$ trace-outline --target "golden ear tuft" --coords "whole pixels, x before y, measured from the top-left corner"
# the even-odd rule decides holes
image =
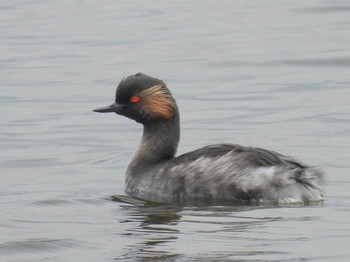
[[[175,116],[176,106],[174,101],[171,96],[168,92],[163,86],[164,85],[155,85],[141,92],[142,100],[142,104],[145,109],[151,114],[169,119],[173,118]]]

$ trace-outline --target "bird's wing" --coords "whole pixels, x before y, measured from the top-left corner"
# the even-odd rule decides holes
[[[214,144],[186,153],[177,157],[171,160],[176,164],[182,163],[190,161],[194,161],[200,158],[214,158],[222,156],[230,153],[233,157],[242,161],[241,165],[242,164],[252,165],[258,167],[265,167],[285,164],[301,168],[305,168],[305,165],[279,153],[273,151],[260,148],[252,147],[245,147],[240,145],[234,144]]]

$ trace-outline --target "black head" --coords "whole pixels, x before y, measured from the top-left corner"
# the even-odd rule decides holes
[[[118,114],[123,115],[138,122],[143,124],[162,120],[167,120],[172,119],[178,115],[176,103],[170,92],[163,81],[138,72],[137,74],[128,76],[122,80],[117,87],[116,94],[115,103],[109,106],[93,110],[93,111],[102,113],[109,112],[114,112]]]

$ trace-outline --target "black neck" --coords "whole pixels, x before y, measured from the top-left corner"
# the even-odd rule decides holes
[[[171,158],[175,156],[175,155],[180,137],[180,130],[179,117],[177,114],[174,119],[168,120],[161,120],[154,123],[150,123],[144,124],[144,129],[142,138],[141,143],[139,148],[135,154],[132,160],[132,166],[134,167],[142,165],[146,165],[158,163]]]

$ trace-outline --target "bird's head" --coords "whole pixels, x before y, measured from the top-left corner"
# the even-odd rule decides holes
[[[177,116],[178,112],[177,106],[175,100],[163,81],[138,72],[137,74],[126,77],[120,82],[117,88],[115,101],[112,105],[92,110],[99,113],[114,112],[117,114],[125,116],[138,122],[144,124],[150,123],[163,120],[172,120]]]

